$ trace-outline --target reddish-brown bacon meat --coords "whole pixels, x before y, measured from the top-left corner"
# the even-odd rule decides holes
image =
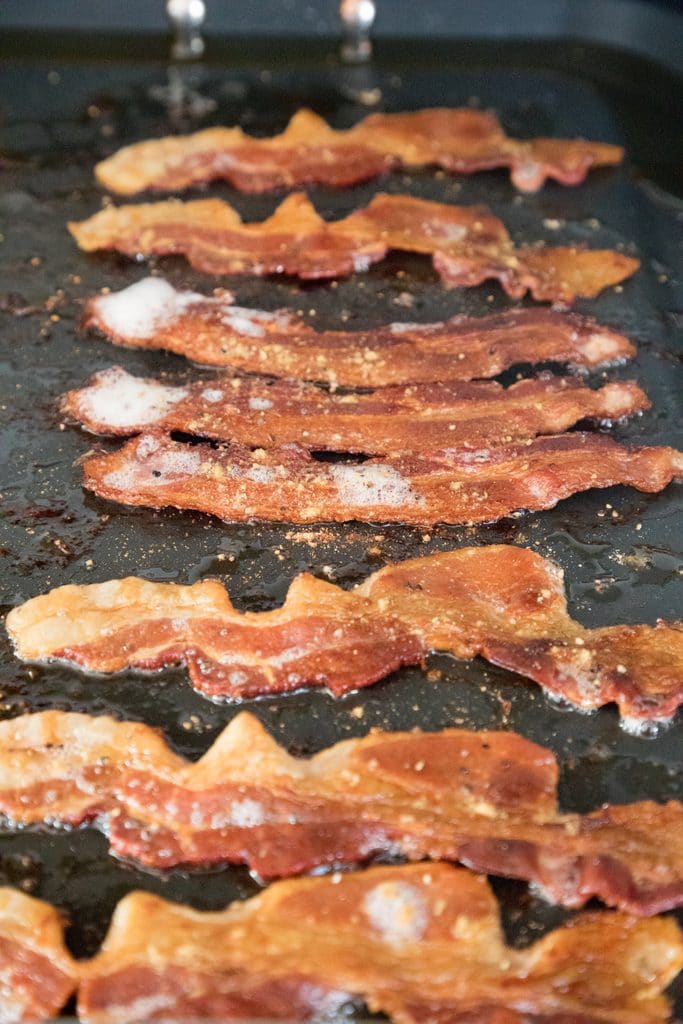
[[[90,1024],[113,1024],[154,1019],[308,1019],[329,1016],[354,997],[400,1024],[434,1021],[451,1024],[504,1021],[508,1024],[660,1024],[668,1019],[669,1005],[662,992],[683,966],[683,940],[674,919],[637,920],[618,913],[586,913],[522,950],[507,946],[500,924],[497,904],[485,880],[446,864],[380,867],[361,872],[279,882],[260,895],[216,913],[197,912],[143,892],[131,893],[119,903],[100,953],[84,967],[78,1001],[79,1017]]]
[[[460,658],[482,657],[533,679],[550,692],[587,710],[615,701],[624,717],[634,723],[671,717],[683,700],[683,625],[679,623],[586,629],[568,615],[560,568],[529,549],[495,545],[447,552],[384,567],[350,592],[303,573],[294,579],[283,607],[264,613],[237,613],[220,583],[208,579],[188,587],[133,578],[83,586],[64,586],[29,601],[9,613],[6,626],[22,660],[63,659],[93,671],[111,673],[127,667],[154,669],[177,662],[187,664],[194,687],[209,696],[239,698],[322,685],[338,695],[370,684],[404,664],[418,664],[430,650],[446,651]]]
[[[628,447],[602,434],[568,433],[500,447],[456,448],[429,453],[377,457],[361,463],[322,462],[298,444],[256,450],[237,443],[215,446],[207,442],[191,445],[148,433],[125,443],[118,451],[87,457],[83,464],[84,486],[102,497],[125,504],[198,510],[231,521],[280,521],[298,524],[335,521],[396,522],[420,525],[492,522],[520,510],[537,511],[554,507],[561,500],[581,491],[625,484],[647,492],[658,492],[683,474],[683,454],[666,447]]]
[[[64,944],[63,928],[60,915],[52,906],[7,887],[0,889],[0,1020],[5,1024],[27,1024],[56,1017],[76,988],[77,969]]]
[[[164,279],[149,277],[121,291],[89,299],[85,307],[83,326],[97,328],[118,345],[173,351],[203,364],[350,387],[376,387],[416,383],[464,381],[495,376],[515,364],[553,362],[579,367],[594,367],[631,358],[636,350],[626,338],[586,317],[544,309],[516,309],[480,318],[457,316],[441,324],[396,323],[366,331],[316,331],[288,311],[268,312],[234,306],[231,293],[208,296],[176,290]]]
[[[508,946],[500,925],[497,904],[485,879],[444,864],[374,867],[365,871],[278,882],[259,895],[217,912],[201,912],[138,890],[120,900],[101,949],[91,960],[74,961],[65,950],[57,910],[22,893],[0,889],[0,935],[15,945],[9,958],[1,962],[0,1011],[5,1022],[35,1022],[54,1017],[76,989],[78,1018],[85,1024],[130,1024],[158,1020],[309,1020],[329,1017],[353,1000],[404,1024],[666,1024],[671,1007],[663,992],[683,967],[683,937],[673,918],[636,919],[617,912],[583,913],[523,950]]]
[[[635,273],[639,261],[613,250],[515,246],[502,222],[483,207],[458,207],[402,195],[376,195],[368,206],[340,220],[328,223],[319,216],[305,194],[295,193],[283,201],[274,214],[263,222],[244,224],[232,206],[218,199],[183,202],[173,201],[105,208],[87,220],[68,224],[80,247],[86,251],[113,249],[130,255],[183,254],[195,268],[210,274],[286,274],[308,279],[336,278],[364,271],[394,249],[431,255],[436,268],[447,286],[475,286],[490,278],[497,279],[510,296],[520,298],[529,290],[536,300],[568,303],[578,296],[590,298]]]
[[[587,417],[609,422],[647,409],[650,401],[634,382],[613,382],[593,391],[576,379],[550,376],[521,381],[505,389],[498,383],[436,384],[382,389],[369,395],[335,395],[309,384],[290,381],[270,382],[261,378],[222,378],[173,387],[153,379],[135,378],[118,366],[96,374],[87,387],[67,393],[61,405],[64,412],[93,432],[126,436],[150,429],[181,432],[218,440],[234,440],[247,445],[264,447],[295,442],[309,449],[375,454],[427,451],[449,447],[504,443],[562,431]]]
[[[106,188],[128,196],[147,189],[174,191],[221,178],[247,193],[319,183],[344,187],[378,176],[396,165],[419,167],[435,164],[453,173],[467,174],[499,167],[510,167],[513,184],[523,192],[537,191],[549,177],[566,185],[579,184],[593,167],[618,164],[624,156],[620,147],[603,143],[547,138],[520,141],[506,136],[495,114],[466,108],[438,108],[398,114],[373,113],[348,131],[335,131],[309,109],[298,110],[283,133],[267,139],[250,137],[239,128],[212,128],[190,135],[150,140],[127,146],[96,166],[96,176]]]
[[[115,854],[153,868],[243,861],[263,878],[291,875],[327,865],[361,862],[379,854],[401,854],[411,859],[458,860],[477,870],[533,881],[554,902],[577,908],[594,896],[631,913],[648,915],[683,905],[683,805],[673,801],[663,806],[649,802],[609,806],[588,815],[561,814],[557,807],[558,768],[552,753],[510,732],[371,733],[367,738],[344,741],[308,760],[290,757],[249,713],[239,714],[197,763],[188,763],[172,753],[155,731],[142,724],[50,711],[0,723],[0,811],[13,826],[40,823],[75,826],[91,820],[104,829]]]

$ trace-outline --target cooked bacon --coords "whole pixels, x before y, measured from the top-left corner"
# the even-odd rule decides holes
[[[618,912],[584,913],[523,950],[508,946],[500,926],[498,907],[486,880],[465,870],[438,864],[376,867],[364,871],[279,882],[257,896],[217,912],[201,912],[142,891],[131,892],[119,902],[100,952],[91,959],[75,962],[65,950],[58,912],[44,903],[9,889],[0,890],[0,938],[1,948],[0,1012],[4,1022],[38,1021],[54,1017],[77,988],[78,1018],[86,1024],[125,1024],[163,1019],[317,1019],[330,1016],[354,999],[402,1024],[605,1024],[660,1024],[670,1019],[665,989],[683,967],[683,937],[673,918],[636,919]]]
[[[57,910],[50,905],[7,887],[1,887],[0,892],[0,1020],[5,1024],[19,1024],[50,1019],[57,1015],[76,988],[76,966],[65,947],[61,917]]]
[[[309,384],[290,381],[270,382],[261,378],[222,378],[174,387],[153,379],[136,378],[118,366],[94,375],[87,387],[67,393],[62,402],[62,411],[95,433],[126,436],[149,429],[180,432],[218,440],[234,440],[253,447],[296,442],[309,449],[375,454],[435,450],[449,445],[466,446],[514,441],[565,430],[586,417],[608,422],[634,414],[650,407],[646,394],[633,382],[613,382],[593,391],[576,379],[550,376],[521,381],[505,389],[498,383],[436,384],[382,389],[369,395],[335,395]]]
[[[593,367],[631,358],[636,351],[626,338],[586,317],[544,309],[516,309],[480,318],[457,316],[441,324],[397,323],[366,331],[316,331],[283,309],[274,313],[234,306],[230,292],[211,297],[175,289],[164,279],[149,277],[117,293],[97,296],[86,302],[83,326],[97,328],[118,345],[173,351],[203,364],[351,387],[377,387],[400,384],[461,381],[491,377],[518,363],[560,362],[576,367]]]
[[[586,913],[522,950],[507,946],[500,924],[497,903],[484,879],[445,864],[378,867],[361,872],[279,882],[260,895],[219,912],[198,912],[147,893],[134,892],[119,902],[101,952],[84,967],[78,1002],[79,1016],[90,1024],[205,1017],[220,1019],[319,1018],[331,1015],[352,998],[363,1000],[373,1012],[383,1012],[399,1024],[495,1020],[499,1010],[508,1012],[502,1019],[520,1024],[598,1024],[653,1024],[668,1020],[669,1005],[662,992],[683,966],[683,938],[674,919],[637,920],[618,913]]]
[[[464,108],[437,108],[397,114],[373,113],[347,131],[332,130],[322,118],[307,109],[298,110],[283,133],[270,138],[253,138],[238,128],[211,128],[189,135],[150,140],[127,146],[96,166],[96,177],[108,189],[129,196],[147,189],[174,191],[222,178],[244,192],[259,192],[314,183],[343,187],[373,178],[396,166],[420,167],[434,164],[454,173],[467,174],[500,167],[510,167],[513,184],[523,192],[537,191],[549,177],[566,185],[580,184],[593,167],[619,164],[623,158],[623,148],[609,144],[550,138],[519,141],[506,136],[495,114]]]
[[[6,626],[23,660],[62,659],[96,672],[111,673],[126,668],[157,669],[180,661],[187,665],[194,688],[211,697],[242,698],[312,686],[326,686],[335,696],[372,683],[402,665],[419,663],[429,651],[445,651],[465,660],[478,655],[533,679],[550,692],[588,711],[613,701],[626,719],[635,723],[670,718],[683,701],[683,624],[678,622],[586,629],[568,615],[561,568],[529,549],[494,545],[447,552],[384,567],[350,592],[304,573],[295,578],[282,608],[260,613],[237,613],[221,583],[209,579],[187,587],[132,578],[82,586],[66,585],[29,601],[8,613]]]
[[[571,433],[491,448],[453,448],[431,453],[373,458],[359,464],[321,462],[298,444],[256,450],[236,443],[180,443],[162,435],[146,434],[129,441],[114,452],[90,456],[83,462],[84,486],[102,497],[123,504],[198,510],[232,522],[257,520],[296,523],[359,521],[408,523],[413,525],[470,524],[495,521],[521,510],[535,511],[553,508],[561,500],[581,491],[624,484],[652,493],[662,490],[675,478],[683,477],[683,454],[667,447],[629,447],[598,434]]]
[[[52,1019],[77,989],[79,1019],[86,1024],[128,1024],[133,1021],[208,1019],[318,1019],[330,1016],[353,999],[401,1024],[608,1024],[660,1024],[670,1019],[665,989],[683,968],[683,937],[673,918],[636,919],[619,912],[584,913],[523,950],[508,946],[501,928],[497,903],[484,877],[440,863],[370,868],[366,871],[279,882],[257,896],[217,912],[201,912],[142,891],[131,892],[119,902],[99,953],[89,960],[74,961],[66,951],[57,910],[10,888],[0,892],[0,1012],[7,1023]]]
[[[84,222],[71,222],[68,227],[82,250],[114,249],[132,256],[182,253],[195,268],[210,274],[290,274],[306,279],[335,278],[366,271],[393,249],[432,255],[434,265],[448,286],[475,286],[490,278],[497,279],[510,296],[520,298],[529,290],[538,301],[570,303],[576,296],[590,297],[634,274],[640,262],[614,250],[515,246],[502,222],[484,208],[447,205],[404,195],[376,195],[369,205],[336,222],[323,221],[304,193],[294,193],[284,200],[272,216],[259,223],[244,224],[232,206],[216,198],[183,203],[174,201],[105,208]]]
[[[651,915],[683,904],[683,805],[673,801],[663,806],[650,802],[604,807],[589,815],[561,814],[557,807],[558,766],[551,752],[509,732],[474,732],[450,729],[439,733],[380,733],[342,742],[308,760],[290,757],[251,714],[238,714],[199,762],[188,763],[171,752],[156,731],[142,724],[50,710],[0,723],[0,811],[14,827],[45,822],[63,827],[93,822],[103,829],[115,854],[156,869],[221,862],[244,862],[263,879],[291,875],[328,865],[359,862],[380,854],[401,854],[409,858],[460,861],[477,870],[533,881],[551,901],[575,908],[595,897],[636,915]]]

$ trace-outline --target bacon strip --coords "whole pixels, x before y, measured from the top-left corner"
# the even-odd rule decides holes
[[[668,1019],[669,1005],[662,992],[683,965],[683,939],[674,919],[661,918],[641,921],[616,913],[586,913],[522,950],[508,947],[500,926],[497,904],[485,880],[444,864],[376,868],[362,872],[280,882],[258,896],[215,913],[197,912],[140,891],[121,900],[100,953],[85,967],[78,1000],[79,1016],[90,1024],[197,1017],[304,1020],[329,1016],[352,997],[362,999],[373,1012],[384,1012],[398,1024],[488,1022],[555,1024],[610,1022],[617,1024],[654,1024]]]
[[[304,573],[295,578],[282,608],[260,613],[236,612],[222,584],[208,579],[188,587],[133,578],[83,586],[64,586],[32,599],[8,613],[6,625],[19,657],[25,660],[62,659],[96,672],[111,673],[126,668],[157,669],[180,661],[187,665],[194,688],[210,697],[242,698],[312,686],[325,686],[336,695],[371,684],[402,665],[419,663],[430,650],[445,651],[465,660],[478,655],[536,681],[548,691],[588,711],[614,701],[627,721],[666,720],[683,701],[683,623],[666,623],[586,629],[568,615],[561,568],[527,548],[492,545],[442,553],[387,566],[349,592]]]
[[[230,292],[211,297],[175,289],[164,279],[149,277],[117,293],[93,297],[86,303],[82,325],[98,329],[118,345],[167,350],[209,365],[351,387],[376,387],[417,383],[464,381],[495,376],[516,363],[561,362],[576,367],[594,367],[631,358],[636,350],[626,338],[586,317],[544,309],[516,309],[480,318],[457,316],[441,324],[396,323],[368,331],[316,331],[287,311],[267,312],[234,306]]]
[[[623,159],[623,148],[609,144],[551,138],[519,141],[506,136],[495,114],[464,108],[437,108],[397,114],[376,113],[367,117],[347,131],[334,130],[321,118],[308,109],[298,110],[283,133],[267,139],[252,138],[239,128],[211,128],[190,135],[149,140],[123,148],[94,168],[97,178],[108,189],[127,196],[149,189],[174,191],[222,178],[244,192],[260,192],[315,183],[344,187],[372,178],[398,166],[421,167],[433,164],[453,173],[466,174],[501,167],[510,167],[513,184],[524,193],[538,191],[548,177],[568,186],[581,183],[592,168],[617,164]]]
[[[635,382],[611,382],[594,391],[575,379],[549,376],[521,381],[506,389],[496,383],[418,385],[404,388],[386,388],[369,395],[337,395],[300,382],[284,381],[271,382],[257,378],[223,378],[174,387],[153,379],[136,378],[118,366],[96,374],[86,387],[65,394],[61,410],[93,432],[125,436],[151,429],[177,431],[218,440],[234,440],[253,447],[296,442],[309,449],[377,454],[435,450],[449,445],[468,446],[509,442],[562,431],[588,416],[607,423],[650,408],[648,398]]]
[[[669,1020],[670,1005],[663,992],[683,967],[683,937],[673,918],[635,919],[619,912],[585,912],[523,950],[508,946],[500,925],[498,907],[486,880],[465,870],[438,864],[377,867],[360,872],[278,882],[257,896],[217,912],[200,912],[139,890],[120,900],[99,953],[89,960],[75,962],[66,952],[56,910],[22,893],[0,889],[0,935],[15,943],[15,957],[3,965],[0,1008],[6,1021],[37,1021],[54,1016],[77,987],[79,1019],[86,1024],[128,1024],[132,1021],[210,1019],[318,1019],[330,1016],[354,999],[400,1024],[603,1024],[661,1024]],[[60,989],[53,982],[61,974],[68,979]]]
[[[50,905],[7,887],[1,887],[0,892],[0,1020],[9,1024],[44,1020],[55,1017],[76,989],[76,966],[65,947],[61,917],[57,910]]]
[[[115,854],[153,868],[243,861],[263,879],[291,875],[327,865],[360,862],[378,854],[401,854],[411,859],[460,860],[476,870],[533,881],[552,902],[578,908],[594,897],[636,915],[649,915],[683,905],[683,804],[643,802],[603,808],[589,815],[561,814],[557,806],[558,766],[551,752],[509,732],[372,733],[363,739],[346,740],[306,761],[289,756],[250,713],[238,714],[200,761],[191,764],[174,755],[155,731],[142,724],[49,710],[0,723],[0,810],[15,827],[38,823],[75,826],[91,821],[103,829]]]
[[[667,447],[627,447],[608,437],[595,434],[572,433],[492,448],[455,448],[432,453],[374,458],[359,464],[321,462],[297,444],[254,450],[236,443],[213,446],[207,442],[190,445],[152,434],[140,435],[114,452],[94,455],[84,460],[84,486],[102,497],[123,504],[198,510],[234,522],[255,520],[297,523],[357,521],[410,523],[415,525],[466,524],[495,521],[519,510],[537,511],[554,507],[561,500],[581,491],[624,484],[652,493],[660,491],[675,478],[683,477],[683,454]]]
[[[290,274],[305,279],[335,278],[366,271],[393,249],[432,255],[434,266],[447,286],[475,286],[490,278],[497,279],[508,295],[519,299],[529,290],[536,300],[569,303],[578,296],[589,298],[634,274],[640,262],[614,250],[515,246],[502,222],[483,207],[452,206],[404,195],[376,195],[369,205],[336,222],[323,221],[304,193],[294,193],[284,200],[272,216],[260,223],[244,224],[232,206],[218,199],[198,200],[184,203],[173,201],[105,208],[85,221],[67,225],[82,250],[114,249],[129,255],[184,254],[193,267],[210,274]]]

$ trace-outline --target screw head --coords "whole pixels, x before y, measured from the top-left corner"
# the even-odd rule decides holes
[[[166,7],[167,16],[175,23],[190,28],[199,28],[202,24],[205,18],[206,12],[206,6],[203,0],[167,0]]]
[[[374,21],[376,13],[376,6],[373,0],[342,0],[340,7],[340,14],[342,19],[348,27],[364,31],[369,30]]]

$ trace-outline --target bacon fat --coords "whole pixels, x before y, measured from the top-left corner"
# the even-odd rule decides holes
[[[40,1021],[55,1017],[75,990],[77,981],[77,968],[65,946],[61,916],[52,906],[8,887],[0,887],[0,1021],[12,1024]]]
[[[194,688],[210,697],[237,699],[322,685],[336,695],[369,685],[402,665],[419,663],[429,651],[445,651],[465,660],[479,655],[535,681],[550,693],[588,711],[614,701],[625,719],[634,723],[671,718],[683,700],[683,624],[676,622],[586,629],[568,615],[561,568],[529,549],[498,545],[454,550],[387,566],[349,592],[305,573],[295,578],[282,608],[260,613],[237,613],[221,583],[209,579],[189,586],[148,582],[134,577],[84,586],[68,585],[32,599],[8,613],[6,625],[19,657],[25,660],[62,659],[92,671],[110,673],[126,668],[156,669],[179,662],[187,665]]]
[[[492,1020],[501,1009],[514,1024],[538,1020],[539,1024],[610,1021],[620,1024],[650,1024],[668,1019],[669,1005],[662,992],[683,965],[683,943],[676,922],[662,917],[640,922],[618,913],[586,913],[521,951],[507,946],[500,924],[497,904],[485,880],[442,863],[428,866],[378,867],[362,872],[280,882],[259,896],[214,913],[196,912],[145,893],[133,893],[120,902],[101,951],[89,964],[79,992],[79,1015],[90,1024],[157,1018],[188,1019],[209,1015],[220,1018],[286,1018],[307,1019],[328,1016],[354,997],[400,1024],[431,1020],[454,1022]],[[154,993],[149,1012],[143,1010],[148,993]]]
[[[683,937],[673,918],[636,919],[619,912],[585,912],[522,950],[508,946],[501,928],[497,903],[485,879],[463,869],[439,864],[375,867],[365,871],[278,882],[261,894],[218,911],[201,912],[138,890],[120,900],[100,951],[90,960],[74,961],[63,950],[56,910],[24,894],[0,889],[0,936],[21,932],[15,960],[8,965],[18,983],[3,1020],[25,1022],[52,1017],[76,987],[78,1018],[86,1024],[122,1024],[156,1020],[317,1019],[329,1017],[354,1000],[400,1024],[625,1024],[663,1024],[670,1019],[670,1004],[663,992],[683,967]],[[53,972],[67,970],[72,980],[59,991],[48,990],[47,969],[34,973],[33,945],[37,933],[45,935],[44,921],[49,920],[49,942],[41,948],[41,959]]]
[[[377,387],[415,383],[450,382],[492,377],[518,363],[562,362],[574,367],[595,367],[631,358],[636,352],[628,339],[587,317],[545,309],[516,309],[479,318],[456,316],[440,324],[397,323],[365,331],[316,331],[288,311],[267,312],[235,306],[229,291],[211,296],[176,290],[164,279],[149,277],[117,293],[96,296],[87,301],[82,325],[98,329],[118,345],[172,351],[202,364],[351,387]]]
[[[305,279],[335,278],[366,271],[393,249],[430,255],[446,286],[474,286],[496,278],[509,296],[520,298],[528,291],[539,301],[571,303],[577,296],[591,298],[635,273],[640,262],[615,250],[587,250],[571,247],[515,246],[502,222],[483,207],[452,206],[404,195],[376,195],[369,204],[339,221],[325,222],[304,193],[292,193],[264,222],[244,224],[235,209],[221,200],[170,201],[106,208],[84,222],[71,222],[68,227],[82,250],[113,249],[132,256],[183,254],[196,269],[211,274],[289,274]]]
[[[14,827],[40,823],[71,827],[93,821],[106,832],[114,854],[155,869],[243,861],[263,879],[291,875],[321,867],[361,862],[379,854],[400,854],[411,859],[462,861],[476,870],[533,881],[554,903],[578,908],[594,897],[635,915],[649,915],[683,905],[683,804],[643,802],[602,808],[588,815],[561,814],[557,806],[558,766],[551,752],[509,732],[475,732],[451,729],[436,733],[372,733],[363,739],[346,740],[308,760],[290,757],[249,713],[238,714],[199,762],[189,763],[172,753],[154,729],[142,724],[50,710],[0,723],[0,811]]]
[[[452,448],[431,453],[379,456],[360,463],[323,462],[297,444],[255,449],[236,443],[199,443],[192,445],[151,433],[136,437],[114,452],[92,455],[83,461],[84,486],[105,499],[129,505],[190,509],[211,514],[231,522],[262,520],[299,524],[342,521],[391,522],[431,526],[438,523],[471,524],[496,521],[521,510],[536,511],[552,508],[561,500],[579,492],[621,484],[652,493],[662,490],[675,478],[683,477],[683,454],[667,447],[629,447],[603,435],[575,432],[497,447]]]
[[[594,391],[575,378],[547,376],[518,382],[507,388],[491,382],[419,385],[400,388],[385,388],[368,395],[331,394],[310,384],[291,381],[270,382],[261,378],[221,378],[172,387],[154,379],[136,378],[118,366],[96,374],[86,387],[69,392],[62,401],[63,412],[95,433],[128,436],[148,430],[176,431],[217,440],[234,440],[245,445],[265,447],[295,442],[308,449],[373,454],[427,451],[455,446],[507,443],[563,431],[588,417],[607,423],[650,408],[648,398],[635,382],[611,382]]]
[[[464,108],[435,108],[397,114],[373,113],[347,131],[336,131],[309,109],[298,110],[283,133],[264,139],[249,136],[239,128],[214,127],[189,135],[148,140],[125,147],[96,166],[96,177],[107,188],[122,195],[133,195],[147,189],[174,191],[222,178],[244,192],[262,192],[314,183],[343,187],[367,180],[397,166],[420,167],[434,164],[452,173],[467,174],[500,167],[510,167],[513,184],[524,193],[538,190],[548,177],[568,186],[581,183],[592,168],[621,163],[624,149],[611,144],[551,138],[517,140],[507,136],[493,113]]]

